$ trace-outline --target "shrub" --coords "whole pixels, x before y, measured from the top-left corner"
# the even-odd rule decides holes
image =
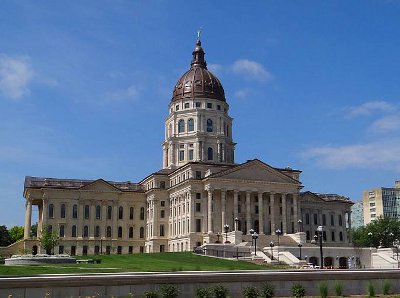
[[[166,298],[174,298],[178,297],[180,291],[176,285],[168,284],[166,284],[161,286],[159,292],[160,290],[161,297]]]
[[[216,285],[216,286],[211,287],[211,292],[215,298],[226,298],[228,290],[224,286],[220,285]]]
[[[157,292],[155,291],[147,291],[149,292],[145,292],[143,297],[146,298],[159,298],[159,296]]]
[[[269,283],[265,283],[262,287],[261,292],[261,297],[266,298],[272,298],[274,295],[274,287],[273,285]]]
[[[387,280],[384,280],[382,286],[382,293],[385,295],[389,295],[390,293],[391,286],[391,282]]]
[[[336,281],[334,285],[334,289],[336,297],[337,296],[343,296],[343,284],[341,282],[337,281]]]
[[[246,298],[257,298],[259,296],[259,292],[257,288],[256,287],[248,286],[250,287],[245,287],[243,290],[243,297]]]
[[[319,289],[320,297],[322,298],[326,298],[328,295],[328,287],[327,282],[324,281],[319,284]]]
[[[298,283],[292,286],[292,296],[297,298],[301,298],[305,296],[306,292],[306,290],[304,286]]]
[[[211,298],[211,295],[208,289],[206,288],[201,287],[197,287],[195,291],[195,297],[198,298]]]
[[[375,297],[375,289],[373,284],[370,280],[368,284],[367,291],[368,297]]]

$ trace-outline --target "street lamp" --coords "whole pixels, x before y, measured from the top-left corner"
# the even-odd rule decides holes
[[[271,260],[273,260],[274,259],[273,254],[273,252],[274,242],[271,241],[269,245],[270,245],[271,251]]]
[[[370,263],[371,263],[370,267],[373,268],[373,264],[372,253],[372,237],[373,233],[372,232],[368,232],[368,234],[367,234],[369,239],[370,247]]]
[[[323,269],[323,249],[322,245],[323,231],[323,226],[318,226],[317,230],[318,232],[319,239],[320,251],[321,262],[320,263],[320,268]]]
[[[279,238],[282,233],[283,232],[279,229],[278,229],[275,231],[277,236],[278,236],[278,247],[280,244]]]
[[[297,245],[299,248],[299,260],[301,260],[301,249],[303,245],[301,244],[303,243],[298,243],[298,245]]]
[[[235,232],[238,230],[238,224],[239,220],[236,216],[234,220],[235,226],[234,228]]]
[[[251,234],[252,240],[252,247],[254,245],[253,242],[253,237],[252,237],[255,232],[255,230],[254,229],[250,229],[249,232]]]
[[[303,227],[302,223],[303,223],[301,219],[299,219],[298,222],[298,232],[303,232]]]
[[[254,251],[256,257],[256,245],[258,244],[256,244],[258,236],[259,236],[258,233],[254,232],[252,235],[252,239],[254,239]]]
[[[226,239],[225,243],[228,243],[227,236],[227,234],[229,230],[229,226],[230,225],[226,224],[224,226],[225,236],[226,234]]]

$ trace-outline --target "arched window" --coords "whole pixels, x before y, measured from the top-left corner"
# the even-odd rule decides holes
[[[95,228],[95,237],[100,237],[100,228],[101,227],[97,226]]]
[[[123,208],[124,207],[120,206],[118,212],[119,216],[118,214],[119,219],[123,219]]]
[[[343,234],[340,230],[339,235],[339,240],[342,241],[343,241]]]
[[[89,235],[89,228],[86,224],[86,226],[84,226],[83,237],[88,237]]]
[[[107,226],[106,231],[106,237],[111,237],[112,235],[111,230],[112,232],[111,227],[112,226]]]
[[[78,217],[78,208],[77,204],[74,204],[73,207],[72,215],[73,219],[77,219]]]
[[[53,204],[49,204],[48,210],[48,214],[49,218],[54,218],[54,206]]]
[[[194,121],[191,117],[188,121],[188,130],[189,132],[194,131]]]
[[[181,119],[180,121],[179,119],[178,126],[178,133],[181,133],[185,131],[185,123],[183,119]]]
[[[129,230],[129,238],[133,238],[133,227],[130,227]]]
[[[118,228],[118,237],[121,238],[122,238],[122,228],[120,225]]]
[[[140,212],[140,220],[144,220],[145,214],[145,212],[144,207],[141,207]]]
[[[339,226],[342,226],[343,224],[343,222],[342,215],[339,215]]]
[[[66,213],[65,207],[66,209],[65,204],[61,204],[60,215],[61,218],[65,218],[65,214],[66,216],[65,211]]]
[[[211,119],[207,119],[207,132],[213,132],[213,121]]]
[[[101,217],[101,207],[102,206],[98,205],[96,207],[96,219],[100,219]]]
[[[134,216],[134,208],[132,207],[130,207],[130,219],[132,220]]]
[[[85,205],[84,210],[84,217],[85,219],[89,219],[90,208],[89,205]]]
[[[140,227],[140,238],[144,238],[144,227]]]
[[[77,237],[77,229],[76,225],[73,225],[72,228],[72,232],[71,230],[72,234],[71,232],[72,237]]]
[[[60,225],[59,230],[59,237],[64,237],[65,235],[65,229],[64,225]]]
[[[107,211],[107,219],[112,219],[112,206],[108,206]]]
[[[334,223],[334,216],[335,215],[331,214],[331,224],[333,227]]]
[[[207,151],[207,154],[208,160],[213,160],[213,150],[210,146]]]

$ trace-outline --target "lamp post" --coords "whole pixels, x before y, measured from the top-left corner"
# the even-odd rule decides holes
[[[225,243],[228,243],[227,236],[228,230],[229,232],[229,226],[230,225],[226,224],[225,223],[224,228],[226,238]]]
[[[298,245],[297,245],[299,248],[299,259],[300,261],[302,257],[301,254],[301,249],[303,245],[301,244],[303,243],[298,243]]]
[[[299,219],[298,222],[298,232],[303,232],[303,227],[302,223],[303,223],[301,219]]]
[[[278,236],[277,240],[278,238],[277,242],[278,241],[278,247],[280,245],[280,241],[279,240],[281,238],[279,238],[281,234],[282,234],[282,231],[279,229],[278,229],[274,232],[276,232],[277,237]]]
[[[372,237],[373,233],[372,232],[368,232],[368,234],[367,234],[369,239],[370,247],[370,263],[371,263],[370,267],[373,268],[373,264],[372,253]]]
[[[238,229],[238,224],[239,220],[236,216],[234,220],[235,225],[234,227],[235,233]]]
[[[252,237],[255,232],[255,230],[254,229],[250,229],[249,232],[251,234],[252,240],[252,247],[254,245],[253,243],[253,239],[255,238]]]
[[[271,260],[273,260],[274,259],[273,254],[273,252],[274,242],[271,241],[269,245],[270,245],[271,251]]]
[[[323,226],[318,226],[317,230],[318,232],[319,239],[320,251],[321,262],[320,263],[320,267],[322,270],[324,265],[323,258],[323,249],[322,245],[323,231]]]
[[[252,239],[254,239],[254,250],[255,256],[257,255],[256,252],[256,245],[257,245],[256,243],[259,235],[257,234],[259,233],[254,232],[252,235]]]

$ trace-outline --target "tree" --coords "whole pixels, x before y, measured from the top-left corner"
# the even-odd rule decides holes
[[[1,225],[3,226],[0,226],[0,246],[7,246],[11,244],[12,243],[10,235],[8,230],[6,226],[5,225]]]
[[[30,237],[37,237],[37,230],[38,224],[37,222],[31,226]]]
[[[13,244],[24,237],[24,227],[20,226],[15,226],[11,228],[9,232],[12,242]]]
[[[41,237],[39,239],[41,244],[42,250],[43,248],[46,252],[46,254],[52,254],[52,251],[54,247],[58,244],[59,240],[59,236],[55,232],[51,232],[47,226],[44,226],[43,229]]]

